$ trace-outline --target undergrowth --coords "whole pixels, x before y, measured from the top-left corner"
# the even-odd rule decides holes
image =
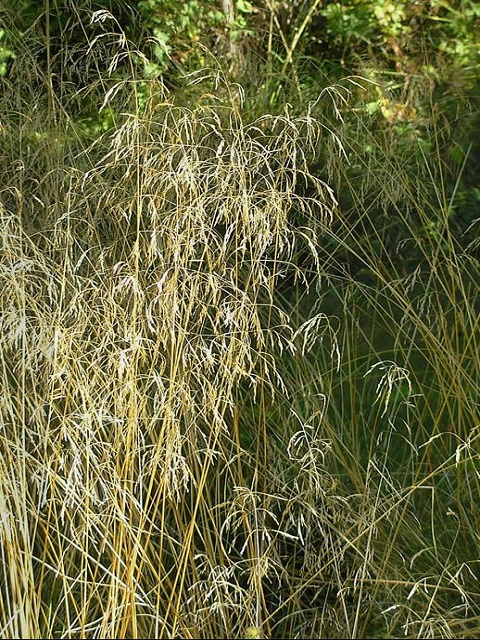
[[[426,157],[422,179],[405,171],[405,158],[384,155],[383,173],[369,172],[341,113],[361,81],[347,78],[296,116],[289,110],[250,118],[244,91],[215,68],[189,78],[198,91],[194,106],[179,105],[161,81],[142,77],[136,69],[141,59],[105,12],[96,12],[91,25],[106,28],[89,41],[85,58],[106,71],[81,90],[40,68],[32,52],[20,49],[4,87],[0,133],[2,162],[0,205],[2,232],[0,496],[0,635],[7,638],[399,637],[470,637],[478,631],[478,452],[479,400],[478,263],[473,244],[460,245],[448,227],[452,202],[440,188],[432,204],[430,187],[439,181]],[[397,268],[368,195],[381,192],[382,214],[394,217],[402,228],[398,246],[414,245],[415,259]],[[99,94],[98,113],[109,113],[94,136],[78,106],[87,92]],[[336,119],[322,118],[322,98],[337,106]],[[312,170],[328,154],[330,182]],[[352,166],[365,172],[362,184],[351,177]],[[384,147],[373,137],[377,156]]]

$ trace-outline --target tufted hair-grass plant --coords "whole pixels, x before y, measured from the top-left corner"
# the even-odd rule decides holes
[[[284,447],[300,475],[276,478],[267,459],[266,407],[286,392],[274,353],[296,352],[308,337],[276,303],[276,285],[287,275],[302,282],[303,272],[293,259],[300,246],[310,252],[313,265],[318,265],[317,234],[330,223],[337,202],[331,188],[308,169],[317,148],[334,134],[310,115],[266,114],[251,121],[245,118],[241,86],[229,84],[217,69],[193,80],[210,88],[190,107],[178,106],[161,81],[138,76],[135,65],[143,55],[132,48],[109,13],[94,12],[89,23],[95,34],[75,56],[84,55],[88,74],[80,91],[69,79],[68,47],[55,54],[46,40],[47,69],[21,41],[2,96],[1,257],[1,310],[0,549],[2,554],[0,628],[1,637],[91,637],[108,638],[239,637],[253,633],[269,636],[279,617],[290,616],[292,633],[298,627],[293,606],[304,601],[301,567],[328,557],[327,566],[335,567],[342,543],[329,521],[329,510],[348,520],[348,507],[332,493],[334,484],[321,461],[329,446],[299,424],[299,435]],[[104,132],[85,133],[89,120],[75,113],[84,95],[99,96],[98,121],[111,108]],[[321,556],[296,551],[309,537],[310,520],[328,532]],[[262,432],[252,440],[240,409],[246,398],[254,405],[253,424]],[[96,68],[106,69],[103,76],[93,77]]]
[[[346,536],[358,554],[348,573],[343,572],[338,594],[348,593],[354,602],[341,627],[347,637],[469,638],[478,635],[480,615],[478,585],[479,566],[478,531],[479,452],[480,308],[479,303],[478,218],[458,229],[463,214],[460,197],[466,162],[450,170],[441,154],[441,139],[436,104],[428,114],[429,131],[422,131],[417,123],[395,139],[390,126],[355,115],[356,126],[346,126],[342,139],[350,165],[341,160],[332,174],[340,196],[339,210],[322,243],[321,266],[323,283],[314,293],[290,297],[290,315],[321,310],[337,328],[335,349],[341,354],[338,367],[332,359],[332,341],[328,331],[306,358],[288,364],[283,376],[297,414],[309,416],[323,415],[319,435],[330,443],[328,469],[357,509],[358,537]],[[425,154],[425,135],[433,152]]]
[[[19,41],[9,76],[2,79],[0,142],[1,291],[0,342],[0,635],[5,638],[473,637],[479,630],[478,588],[478,265],[473,244],[462,246],[449,227],[455,198],[443,188],[441,158],[435,167],[420,151],[412,174],[411,147],[398,147],[359,117],[352,128],[347,97],[357,79],[326,88],[331,110],[315,99],[299,116],[287,102],[279,112],[259,114],[240,84],[229,81],[218,66],[193,73],[182,99],[140,70],[146,61],[107,11],[71,14],[85,34],[85,43],[54,48],[40,29],[32,48]],[[390,221],[399,226],[398,254],[392,254]],[[418,262],[398,258],[406,246],[413,247]],[[325,161],[329,184],[316,173]],[[332,102],[339,117],[330,120]]]

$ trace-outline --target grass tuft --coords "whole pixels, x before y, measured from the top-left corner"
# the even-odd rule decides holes
[[[85,33],[84,48],[54,50],[38,36],[38,47],[49,51],[47,68],[20,44],[1,99],[0,406],[0,635],[5,638],[416,637],[471,637],[479,631],[478,581],[479,267],[475,242],[452,227],[458,188],[449,189],[439,154],[435,165],[419,143],[412,172],[407,147],[396,144],[390,128],[377,132],[347,104],[360,79],[347,79],[323,92],[334,104],[322,111],[317,100],[296,115],[287,103],[282,112],[249,117],[248,95],[216,69],[192,75],[185,95],[196,96],[187,105],[138,69],[145,61],[106,11],[76,17]],[[72,80],[81,70],[65,63],[82,58],[85,64],[82,89]]]

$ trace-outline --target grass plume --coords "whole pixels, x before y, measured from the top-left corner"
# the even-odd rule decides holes
[[[331,122],[315,101],[297,116],[288,105],[279,113],[249,117],[248,96],[217,69],[192,75],[186,95],[196,95],[186,106],[159,81],[139,73],[143,55],[132,47],[108,12],[95,12],[89,21],[77,14],[85,33],[83,89],[74,85],[79,49],[50,50],[46,69],[21,45],[2,94],[1,146],[0,487],[0,635],[5,638],[344,637],[465,637],[479,631],[478,576],[478,263],[473,242],[460,245],[450,226],[455,195],[442,188],[440,168],[415,155],[422,172],[409,173],[407,155],[359,124],[352,135],[347,99],[358,78],[327,89],[339,117]],[[313,170],[327,154],[328,183]],[[397,260],[404,248],[413,247],[414,260]],[[398,227],[398,244],[392,248],[390,222]],[[97,109],[94,117],[85,111],[85,94]]]

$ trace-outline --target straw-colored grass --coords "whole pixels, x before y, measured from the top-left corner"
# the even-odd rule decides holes
[[[329,159],[336,190],[351,191],[356,215],[338,208],[334,190],[311,170],[319,154],[342,153],[335,122],[314,118],[308,104],[300,117],[284,112],[250,119],[241,86],[229,83],[219,71],[198,74],[195,104],[180,106],[160,82],[135,75],[140,57],[100,12],[91,27],[106,27],[88,43],[84,60],[105,70],[83,90],[103,113],[111,109],[103,134],[86,141],[86,117],[76,115],[83,93],[45,75],[32,52],[20,48],[2,98],[1,144],[0,489],[0,636],[7,638],[418,637],[469,637],[479,629],[478,575],[478,263],[469,247],[460,248],[448,230],[448,203],[441,193],[432,207],[429,194],[386,155],[380,181],[365,167],[367,179],[360,190],[342,160]],[[399,273],[393,259],[386,265],[387,246],[363,192],[381,190],[384,205],[406,228],[404,240],[421,249],[423,267]],[[443,242],[419,232],[432,218],[438,212]],[[354,80],[328,90],[342,110]],[[345,255],[355,258],[366,278],[342,272]],[[398,204],[398,193],[421,217],[415,225]],[[27,87],[34,87],[39,99],[33,105]]]

